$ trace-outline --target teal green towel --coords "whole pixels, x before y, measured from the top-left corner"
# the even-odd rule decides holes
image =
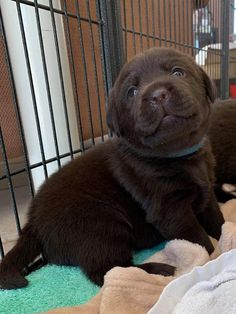
[[[99,287],[98,287],[89,281],[78,267],[70,267],[62,266],[48,265],[32,273],[28,276],[29,284],[26,288],[14,290],[0,290],[0,314],[30,314],[43,312],[56,307],[69,306],[82,304],[86,302],[94,296],[99,291]],[[141,263],[156,252],[164,248],[164,243],[151,249],[141,251],[134,255],[134,262],[137,264]]]

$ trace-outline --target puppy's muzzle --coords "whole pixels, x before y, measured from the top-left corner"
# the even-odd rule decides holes
[[[137,130],[146,135],[147,134],[154,132],[164,116],[166,111],[165,108],[169,101],[171,97],[171,93],[164,87],[160,87],[144,93],[141,99],[140,109],[138,118],[136,122]]]
[[[136,108],[137,112],[136,127],[136,131],[139,135],[144,136],[148,136],[156,132],[160,125],[163,119],[166,117],[170,120],[170,117],[175,122],[179,118],[187,119],[191,117],[196,113],[196,109],[194,104],[194,100],[190,94],[186,90],[184,85],[182,84],[178,86],[175,85],[171,82],[161,84],[155,82],[155,84],[149,85],[143,93],[141,97],[139,106]]]

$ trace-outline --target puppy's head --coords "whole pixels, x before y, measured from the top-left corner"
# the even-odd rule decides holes
[[[125,65],[121,71],[110,94],[107,116],[108,125],[113,132],[136,149],[146,154],[161,156],[190,147],[200,142],[206,132],[207,128],[211,104],[215,98],[215,89],[206,73],[196,64],[192,58],[173,49],[153,48],[137,56]]]

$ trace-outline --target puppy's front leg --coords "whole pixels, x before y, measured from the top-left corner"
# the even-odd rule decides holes
[[[192,210],[191,205],[186,203],[180,202],[170,202],[166,201],[162,206],[160,211],[153,211],[147,213],[147,221],[153,223],[160,232],[167,240],[178,239],[182,239],[187,240],[194,243],[197,243],[206,248],[209,254],[213,253],[214,248],[206,232],[203,228],[199,223],[197,219]]]
[[[219,239],[221,235],[221,228],[225,221],[222,213],[217,202],[214,192],[212,190],[210,199],[208,204],[204,210],[204,211],[200,213],[197,217],[199,222],[204,228],[208,234],[209,235],[218,240],[220,240]]]

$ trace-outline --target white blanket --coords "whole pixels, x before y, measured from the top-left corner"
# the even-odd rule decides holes
[[[197,267],[189,273],[178,278],[170,283],[164,290],[159,300],[153,308],[149,312],[149,314],[206,314],[236,314],[236,248],[222,255],[215,260],[209,262],[205,265],[201,267]]]

